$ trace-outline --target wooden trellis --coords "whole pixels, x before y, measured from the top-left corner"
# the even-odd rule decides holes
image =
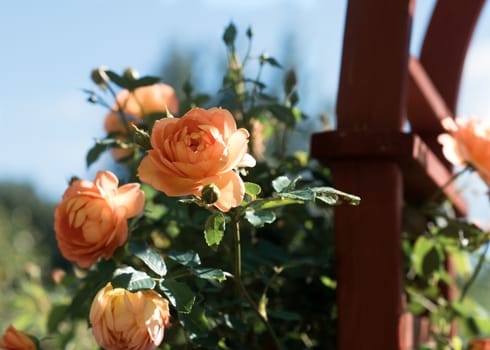
[[[454,115],[465,56],[475,25],[485,1],[439,0],[436,4],[419,59],[410,56],[409,47],[412,18],[415,0],[349,0],[348,5],[343,47],[342,65],[337,104],[337,130],[315,134],[312,139],[311,151],[313,156],[332,168],[335,187],[362,196],[362,205],[358,207],[340,206],[335,213],[335,241],[338,287],[337,292],[338,314],[338,350],[375,350],[412,349],[413,345],[422,335],[418,334],[412,316],[403,312],[401,225],[403,201],[424,200],[451,177],[451,167],[443,158],[436,137],[443,131],[440,125],[441,118]],[[454,194],[453,188],[447,186],[446,191],[461,214],[465,212],[464,202]],[[407,117],[411,127],[411,133],[402,132]]]

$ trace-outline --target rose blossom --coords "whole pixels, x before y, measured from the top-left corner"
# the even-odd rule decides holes
[[[0,343],[0,349],[11,350],[33,350],[38,349],[30,337],[25,333],[16,329],[11,324],[7,329],[2,336],[2,339]]]
[[[446,134],[439,135],[438,140],[443,146],[443,152],[446,158],[453,164],[462,166],[469,165],[473,166],[483,180],[490,186],[490,126],[486,125],[480,121],[476,120],[454,120],[451,118],[446,118],[442,120],[443,127],[449,132]]]
[[[118,350],[122,349],[135,350],[152,350],[157,348],[163,340],[164,329],[169,322],[169,312],[168,301],[152,290],[146,290],[133,293],[121,288],[113,288],[109,282],[105,287],[98,292],[92,304],[89,316],[93,334],[98,344],[107,350]]]
[[[249,135],[248,131],[242,128],[237,129],[234,118],[228,110],[219,108],[204,109],[198,108],[193,108],[180,118],[164,118],[159,120],[154,124],[151,136],[152,149],[148,151],[148,155],[143,159],[138,169],[138,177],[144,182],[165,193],[170,196],[194,195],[200,197],[204,186],[214,184],[219,190],[219,199],[213,204],[224,212],[240,204],[244,196],[244,184],[238,174],[233,169],[237,167],[254,167],[255,159],[247,153],[247,147]]]
[[[107,114],[104,125],[104,127],[107,133],[112,133],[117,132],[121,134],[116,137],[123,141],[127,140],[127,130],[121,121],[119,113],[117,111],[120,106],[123,112],[129,119],[134,121],[143,120],[146,116],[156,113],[166,113],[167,109],[171,114],[177,114],[179,109],[179,102],[174,90],[171,86],[161,83],[137,88],[131,93],[127,90],[123,90],[118,93],[116,97],[117,104],[113,107],[113,111]],[[112,148],[114,159],[119,160],[132,154],[132,149]]]
[[[472,339],[469,345],[469,350],[490,350],[490,339],[486,338],[487,339]]]
[[[76,262],[80,267],[87,268],[91,267],[102,255],[108,260],[117,248],[126,242],[128,232],[127,219],[136,216],[144,209],[144,194],[137,182],[124,185],[118,188],[118,178],[109,171],[99,171],[96,176],[94,182],[83,180],[74,180],[65,192],[61,201],[55,209],[55,220],[54,227],[60,251],[66,259]]]

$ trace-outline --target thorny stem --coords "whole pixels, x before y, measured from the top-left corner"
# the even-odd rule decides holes
[[[429,199],[426,203],[431,203],[435,201],[443,194],[445,189],[451,184],[459,177],[466,172],[475,169],[469,164],[467,164],[463,169],[455,173],[440,187],[438,189]]]
[[[257,84],[260,80],[262,73],[264,64],[261,62],[256,76],[254,84],[252,88],[251,99],[251,108],[254,108],[255,104],[256,96],[257,94],[258,84]]]
[[[459,302],[462,302],[466,296],[470,288],[473,284],[480,272],[482,268],[485,261],[486,255],[488,251],[490,245],[490,241],[487,241],[485,245],[484,249],[480,256],[476,266],[475,269],[467,282],[463,286],[461,294],[459,298]]]
[[[260,319],[264,324],[266,328],[274,342],[276,349],[280,350],[284,349],[273,328],[269,322],[266,315],[261,313],[257,304],[252,298],[246,289],[241,278],[242,274],[241,261],[241,243],[239,223],[238,220],[234,220],[232,227],[234,232],[235,252],[235,273],[234,278],[237,288],[238,293],[245,298],[254,311]]]
[[[117,95],[112,87],[108,82],[107,85],[106,83],[107,88],[115,100],[115,101],[117,105],[117,114],[118,114],[122,124],[123,124],[128,136],[132,135],[132,132],[123,111],[123,108],[119,102],[117,98]]]

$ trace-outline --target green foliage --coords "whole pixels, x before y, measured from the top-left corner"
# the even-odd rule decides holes
[[[210,246],[218,246],[222,239],[224,235],[226,218],[221,212],[216,212],[209,217],[206,221],[204,231],[206,243]]]
[[[446,207],[442,206],[434,210],[431,202],[418,210],[408,206],[405,211],[406,218],[404,248],[407,264],[405,290],[409,298],[407,310],[430,321],[430,331],[437,344],[437,349],[463,348],[461,344],[456,346],[454,342],[462,342],[462,338],[451,338],[451,330],[456,320],[462,336],[471,338],[490,334],[490,325],[486,311],[472,298],[468,292],[478,278],[488,249],[488,233],[474,225],[454,216]],[[466,262],[475,251],[478,255],[476,265],[468,270]],[[451,300],[448,293],[449,289],[458,290],[457,300]],[[450,275],[447,270],[448,263],[455,267],[455,275]]]

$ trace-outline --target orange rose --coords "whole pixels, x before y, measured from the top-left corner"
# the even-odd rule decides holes
[[[439,135],[438,140],[443,146],[443,153],[448,160],[455,165],[469,165],[473,166],[483,180],[490,186],[490,126],[484,124],[480,121],[476,120],[470,120],[466,121],[460,120],[454,120],[451,118],[445,118],[442,123],[448,134]]]
[[[92,304],[89,317],[91,322],[93,335],[100,346],[107,350],[129,349],[134,350],[152,350],[157,348],[163,340],[164,329],[169,322],[169,309],[167,300],[152,290],[146,290],[133,293],[121,288],[113,288],[109,282],[105,287],[98,292]]]
[[[2,339],[0,343],[0,349],[9,350],[36,350],[37,347],[32,340],[27,334],[23,332],[18,330],[11,325],[7,329],[2,336]]]
[[[128,233],[127,219],[136,216],[143,210],[145,198],[139,184],[135,183],[126,184],[118,188],[118,178],[109,171],[99,171],[93,183],[86,180],[74,180],[65,192],[61,202],[56,206],[54,227],[60,251],[66,259],[76,262],[80,267],[89,268],[103,255],[108,260],[117,248],[126,242]]]
[[[144,117],[154,113],[166,113],[167,109],[171,114],[177,114],[179,109],[179,102],[173,88],[165,84],[161,83],[137,88],[131,93],[127,90],[123,90],[118,93],[116,98],[117,103],[113,108],[116,112],[120,105],[122,110],[131,120],[136,121],[144,119]],[[123,141],[127,140],[126,135],[127,132],[125,127],[122,123],[119,114],[113,111],[106,115],[104,126],[107,133],[118,132],[121,134],[117,138]],[[113,157],[118,160],[133,154],[131,149],[113,148]]]
[[[490,339],[488,338],[484,339],[475,339],[471,340],[468,350],[490,350]]]
[[[237,130],[235,121],[230,112],[224,109],[216,108],[207,109],[193,108],[181,118],[164,118],[159,120],[154,124],[151,136],[152,149],[142,161],[138,169],[138,177],[144,182],[165,193],[170,196],[194,195],[200,197],[202,190],[206,185],[213,184],[219,189],[220,194],[214,205],[222,211],[227,211],[231,208],[239,205],[244,198],[244,184],[238,174],[233,169],[237,167],[251,167],[255,165],[255,159],[247,153],[247,147],[249,135],[248,130],[241,128]]]

